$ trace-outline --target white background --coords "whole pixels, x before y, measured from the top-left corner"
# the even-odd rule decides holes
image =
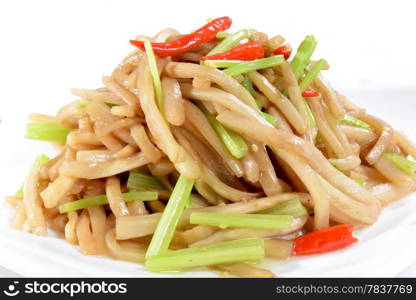
[[[183,32],[188,32],[203,24],[208,17],[230,16],[234,20],[233,31],[244,28],[254,28],[272,35],[283,34],[295,48],[306,34],[314,34],[319,43],[314,58],[327,58],[332,68],[326,75],[336,88],[351,96],[352,100],[368,108],[373,113],[386,119],[416,139],[414,115],[416,104],[416,80],[414,74],[416,67],[415,10],[412,1],[272,1],[228,1],[224,0],[194,1],[122,1],[47,1],[43,0],[31,1],[0,1],[0,94],[1,100],[0,123],[0,166],[13,169],[0,181],[0,196],[14,193],[40,146],[22,139],[26,116],[31,112],[55,113],[58,108],[74,98],[69,92],[71,87],[84,88],[99,88],[102,75],[108,75],[124,55],[133,50],[127,41],[138,34],[153,35],[163,28],[172,27]],[[416,267],[403,271],[401,276],[416,276]]]

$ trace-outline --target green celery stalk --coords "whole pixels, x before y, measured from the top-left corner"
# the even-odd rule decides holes
[[[341,123],[352,126],[364,129],[371,130],[372,128],[372,126],[368,124],[363,121],[352,116],[347,114],[345,114],[343,119],[340,120]]]
[[[226,213],[195,212],[193,212],[190,217],[190,224],[194,224],[210,226],[217,226],[221,228],[251,228],[256,229],[283,228],[290,228],[294,217],[287,215],[279,215],[257,214],[248,214]]]
[[[40,167],[44,165],[50,161],[50,158],[47,156],[43,154],[36,158],[32,166],[32,170],[34,168]],[[19,188],[19,190],[15,193],[14,197],[23,199],[24,195],[23,188],[23,186]]]
[[[413,178],[416,178],[416,162],[410,160],[404,157],[392,152],[387,152],[382,155],[385,157],[393,163],[400,169],[409,176]]]
[[[103,205],[108,204],[108,199],[106,195],[98,195],[96,196],[88,197],[78,200],[70,202],[65,203],[59,206],[59,211],[61,214],[86,208],[94,206]],[[126,202],[139,201],[150,201],[158,199],[158,192],[140,192],[132,191],[134,192],[122,193],[123,200]]]
[[[167,251],[173,236],[175,230],[186,204],[189,200],[190,194],[195,180],[191,179],[188,179],[181,174],[176,184],[158,224],[146,253],[146,258],[149,258],[153,256]]]
[[[255,90],[253,86],[252,80],[248,76],[244,76],[244,80],[241,83],[245,89],[247,89],[253,97],[256,102],[257,105],[260,110],[262,109],[262,102],[259,100],[255,98],[256,94]]]
[[[219,264],[232,263],[248,261],[258,261],[263,259],[265,255],[264,244],[264,240],[260,238],[246,238],[242,239],[216,243],[202,247],[196,247],[167,252],[147,259],[146,262],[146,268],[150,271],[156,272],[181,270],[189,268]]]
[[[277,126],[276,125],[278,121],[278,118],[274,116],[264,112],[260,111],[260,115],[268,122],[273,126]]]
[[[251,30],[245,29],[237,32],[228,36],[224,39],[215,47],[207,54],[207,56],[212,55],[226,51],[232,48],[237,45],[243,40],[249,38],[250,36],[254,31],[255,30]]]
[[[262,214],[281,215],[289,215],[293,217],[293,218],[297,218],[303,216],[307,214],[307,210],[306,209],[302,204],[298,197],[294,199],[290,200],[280,203],[277,205],[268,209],[258,212]]]
[[[157,103],[160,111],[163,111],[163,93],[159,74],[155,56],[151,44],[149,40],[145,40],[144,43],[145,50],[147,55],[149,66],[153,81],[153,85],[155,92]]]
[[[316,121],[312,112],[306,100],[303,97],[303,99],[305,106],[307,115],[308,123],[310,128],[315,128],[317,126]]]
[[[243,62],[244,61],[238,60],[205,60],[204,63],[207,66],[214,68],[228,68],[234,66]]]
[[[218,32],[216,35],[216,38],[219,39],[224,39],[232,35],[233,34],[224,31],[220,31],[222,32]]]
[[[29,139],[39,140],[53,142],[61,143],[65,143],[69,130],[63,127],[56,122],[32,122],[27,124],[25,137]]]
[[[310,35],[308,37],[307,35],[298,48],[296,53],[294,57],[291,61],[290,63],[293,71],[297,79],[299,79],[304,72],[304,70],[309,63],[312,55],[316,47],[317,43],[314,37],[315,36]]]
[[[238,159],[243,157],[248,151],[248,147],[244,140],[240,135],[233,131],[224,127],[201,103],[199,106],[205,115],[209,122],[216,132],[226,147],[233,156]]]
[[[285,60],[283,56],[281,55],[274,55],[276,56],[272,56],[265,58],[260,59],[244,62],[243,62],[227,69],[223,70],[223,72],[229,75],[234,77],[235,76],[242,75],[240,74],[251,72],[259,69],[263,69],[276,66],[282,64]]]
[[[166,188],[161,181],[157,178],[153,176],[142,174],[140,173],[130,172],[127,183],[127,188],[130,190],[154,189],[164,190]]]
[[[366,184],[366,181],[362,179],[354,179],[355,182],[360,185],[363,186]]]
[[[319,73],[327,63],[325,59],[319,59],[315,64],[304,77],[301,81],[299,85],[299,89],[300,88],[302,92],[308,87],[310,86],[313,81]]]

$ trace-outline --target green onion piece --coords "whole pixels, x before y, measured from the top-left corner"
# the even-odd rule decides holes
[[[59,206],[59,211],[61,214],[86,208],[94,206],[104,205],[108,204],[108,199],[106,195],[98,195],[96,196],[88,197],[78,200],[70,202],[65,203]],[[134,192],[122,193],[123,200],[126,202],[141,201],[152,201],[158,199],[158,192],[152,192],[148,191],[144,192],[140,192],[132,191]]]
[[[205,60],[204,63],[207,66],[214,68],[228,68],[239,64],[245,61],[237,60]]]
[[[167,252],[150,258],[146,260],[146,268],[150,271],[156,272],[181,270],[189,268],[219,264],[242,262],[247,261],[258,261],[263,259],[265,255],[264,246],[264,240],[260,238],[246,238],[244,239],[216,243],[203,247],[196,247]]]
[[[157,178],[153,176],[143,174],[139,173],[130,172],[127,183],[127,187],[129,190],[133,190],[152,189],[165,190],[166,188],[161,181]]]
[[[361,186],[364,186],[366,183],[366,181],[362,179],[354,179],[355,182]]]
[[[315,64],[304,77],[300,83],[299,86],[302,92],[308,87],[310,86],[313,81],[319,73],[324,67],[327,63],[325,59],[319,59]]]
[[[240,135],[233,131],[224,127],[215,117],[215,116],[208,111],[201,103],[199,106],[205,115],[209,122],[216,132],[226,147],[233,156],[238,159],[242,158],[248,151],[248,147],[244,140]]]
[[[215,47],[207,54],[207,56],[212,55],[223,52],[232,48],[237,45],[243,40],[249,38],[250,36],[254,31],[255,30],[250,30],[244,29],[230,35],[224,39]]]
[[[216,35],[216,38],[219,39],[224,39],[232,35],[231,33],[223,31],[220,31],[222,32],[218,32]]]
[[[186,178],[182,174],[176,183],[173,191],[171,195],[154,233],[146,254],[146,258],[148,258],[161,253],[167,250],[171,241],[175,230],[191,192],[195,180]]]
[[[273,126],[277,126],[276,125],[278,121],[278,118],[274,116],[267,113],[263,112],[260,111],[260,115],[268,122]]]
[[[260,69],[263,69],[276,66],[282,64],[285,60],[283,56],[281,55],[274,55],[276,56],[272,56],[265,58],[260,59],[244,62],[243,62],[227,69],[223,70],[223,72],[231,76],[236,76],[253,71]]]
[[[341,123],[352,126],[364,129],[371,130],[372,128],[372,126],[350,115],[346,114],[345,114],[343,119],[340,120]]]
[[[290,228],[294,217],[287,215],[280,215],[258,214],[249,214],[227,213],[193,212],[190,217],[190,224],[194,224],[210,226],[216,226],[222,228],[251,228],[258,229],[281,228]]]
[[[404,157],[392,152],[387,152],[382,155],[385,157],[393,163],[406,174],[413,178],[416,178],[416,162],[410,160]]]
[[[33,122],[27,124],[25,137],[29,139],[39,140],[53,142],[61,143],[65,143],[69,130],[63,127],[56,122]]]
[[[314,37],[315,36],[310,35],[308,37],[307,35],[298,48],[296,53],[290,64],[291,64],[292,69],[297,79],[299,79],[304,72],[305,67],[309,64],[312,55],[316,47],[317,43]]]
[[[280,203],[277,205],[268,209],[258,212],[262,214],[281,215],[289,215],[293,217],[293,218],[297,218],[303,216],[307,214],[307,210],[306,209],[302,204],[298,197],[293,199]]]
[[[144,43],[145,50],[147,55],[149,66],[153,81],[153,85],[155,92],[157,103],[160,111],[163,111],[163,99],[162,88],[159,74],[155,56],[150,42],[149,40],[145,40]]]

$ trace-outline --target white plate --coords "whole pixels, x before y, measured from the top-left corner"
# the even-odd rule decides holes
[[[357,233],[360,243],[343,250],[322,255],[291,259],[287,262],[281,263],[267,261],[263,264],[274,271],[280,277],[309,276],[313,277],[332,276],[351,277],[374,276],[396,276],[416,260],[416,241],[414,237],[416,232],[416,195],[411,195],[385,209],[379,220],[372,226]],[[140,265],[112,260],[100,257],[90,257],[82,255],[77,248],[67,243],[61,238],[53,236],[39,237],[17,231],[11,228],[9,224],[14,210],[1,201],[0,208],[0,265],[23,276],[106,277],[145,277],[168,276],[207,277],[218,276],[213,271],[199,270],[181,273],[157,274],[149,273]],[[14,193],[18,188],[33,160],[40,153],[54,153],[50,146],[37,142],[22,139],[25,123],[25,115],[17,113],[20,108],[14,105],[8,116],[4,117],[0,126],[0,137],[2,141],[7,141],[7,145],[0,148],[1,184],[0,197]],[[369,112],[386,120],[398,129],[405,129],[411,138],[416,141],[416,135],[414,131],[416,90],[402,90],[350,90],[344,92],[358,104],[367,108]],[[53,108],[40,105],[37,109],[53,112]],[[61,103],[56,103],[54,107],[59,107]]]

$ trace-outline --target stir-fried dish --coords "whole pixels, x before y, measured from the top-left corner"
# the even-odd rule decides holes
[[[12,226],[26,232],[44,236],[49,229],[61,233],[68,242],[78,246],[86,255],[105,255],[118,259],[141,263],[151,272],[184,270],[205,266],[233,276],[252,277],[272,277],[276,275],[257,263],[266,257],[281,260],[294,256],[323,253],[343,248],[355,243],[354,230],[375,223],[384,206],[415,191],[416,146],[384,121],[368,113],[334,90],[320,75],[330,67],[325,59],[311,59],[317,44],[314,36],[306,36],[295,52],[280,34],[270,38],[264,33],[249,28],[230,33],[231,18],[223,17],[212,20],[190,34],[182,34],[173,29],[165,29],[152,38],[138,36],[129,42],[135,47],[110,74],[102,79],[103,86],[95,90],[72,89],[77,100],[62,107],[55,116],[31,114],[27,126],[26,138],[51,142],[60,150],[55,157],[39,156],[27,176],[21,189],[8,201],[17,208]]]

